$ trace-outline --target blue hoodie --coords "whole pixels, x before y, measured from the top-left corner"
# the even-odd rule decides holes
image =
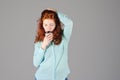
[[[36,73],[35,74],[35,78],[38,80],[65,80],[65,79],[68,75],[70,72],[69,66],[68,63],[68,45],[72,31],[73,24],[72,20],[65,15],[65,14],[58,12],[57,13],[59,18],[62,23],[64,24],[63,29],[63,34],[61,43],[59,45],[55,45],[52,41],[49,45],[45,50],[41,48],[41,43],[43,42],[39,42],[41,41],[35,43],[34,46],[33,64],[37,69]]]

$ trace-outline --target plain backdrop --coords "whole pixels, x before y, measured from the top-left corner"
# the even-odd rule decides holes
[[[68,79],[71,80],[120,80],[120,0],[0,0],[0,80],[34,80],[34,75],[37,69],[33,66],[33,62],[34,40],[35,36],[37,19],[39,18],[42,11],[47,8],[52,8],[64,13],[70,17],[73,20],[74,24],[70,42],[68,51],[69,59],[69,64],[71,72]]]

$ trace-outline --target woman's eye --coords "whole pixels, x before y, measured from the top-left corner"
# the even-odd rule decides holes
[[[48,24],[44,24],[45,28],[47,25]]]
[[[50,24],[50,26],[54,26],[54,24]]]

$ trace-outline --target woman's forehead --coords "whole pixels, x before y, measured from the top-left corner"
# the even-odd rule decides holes
[[[45,19],[44,18],[43,23],[55,23],[53,19]]]

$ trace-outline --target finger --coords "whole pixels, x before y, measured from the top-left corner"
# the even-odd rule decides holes
[[[48,36],[50,37],[46,37],[48,41],[52,39],[52,37]]]
[[[46,37],[53,35],[53,33],[46,33],[45,36],[48,36]]]
[[[53,37],[53,34],[50,34],[47,36],[48,38]]]
[[[53,38],[53,36],[49,36],[46,38]]]
[[[52,41],[53,39],[53,37],[48,38],[49,41]]]
[[[46,33],[45,36],[47,37],[51,34],[48,33]]]
[[[51,8],[47,8],[47,10],[50,10],[56,12],[56,10]]]
[[[49,39],[50,43],[53,39]]]

